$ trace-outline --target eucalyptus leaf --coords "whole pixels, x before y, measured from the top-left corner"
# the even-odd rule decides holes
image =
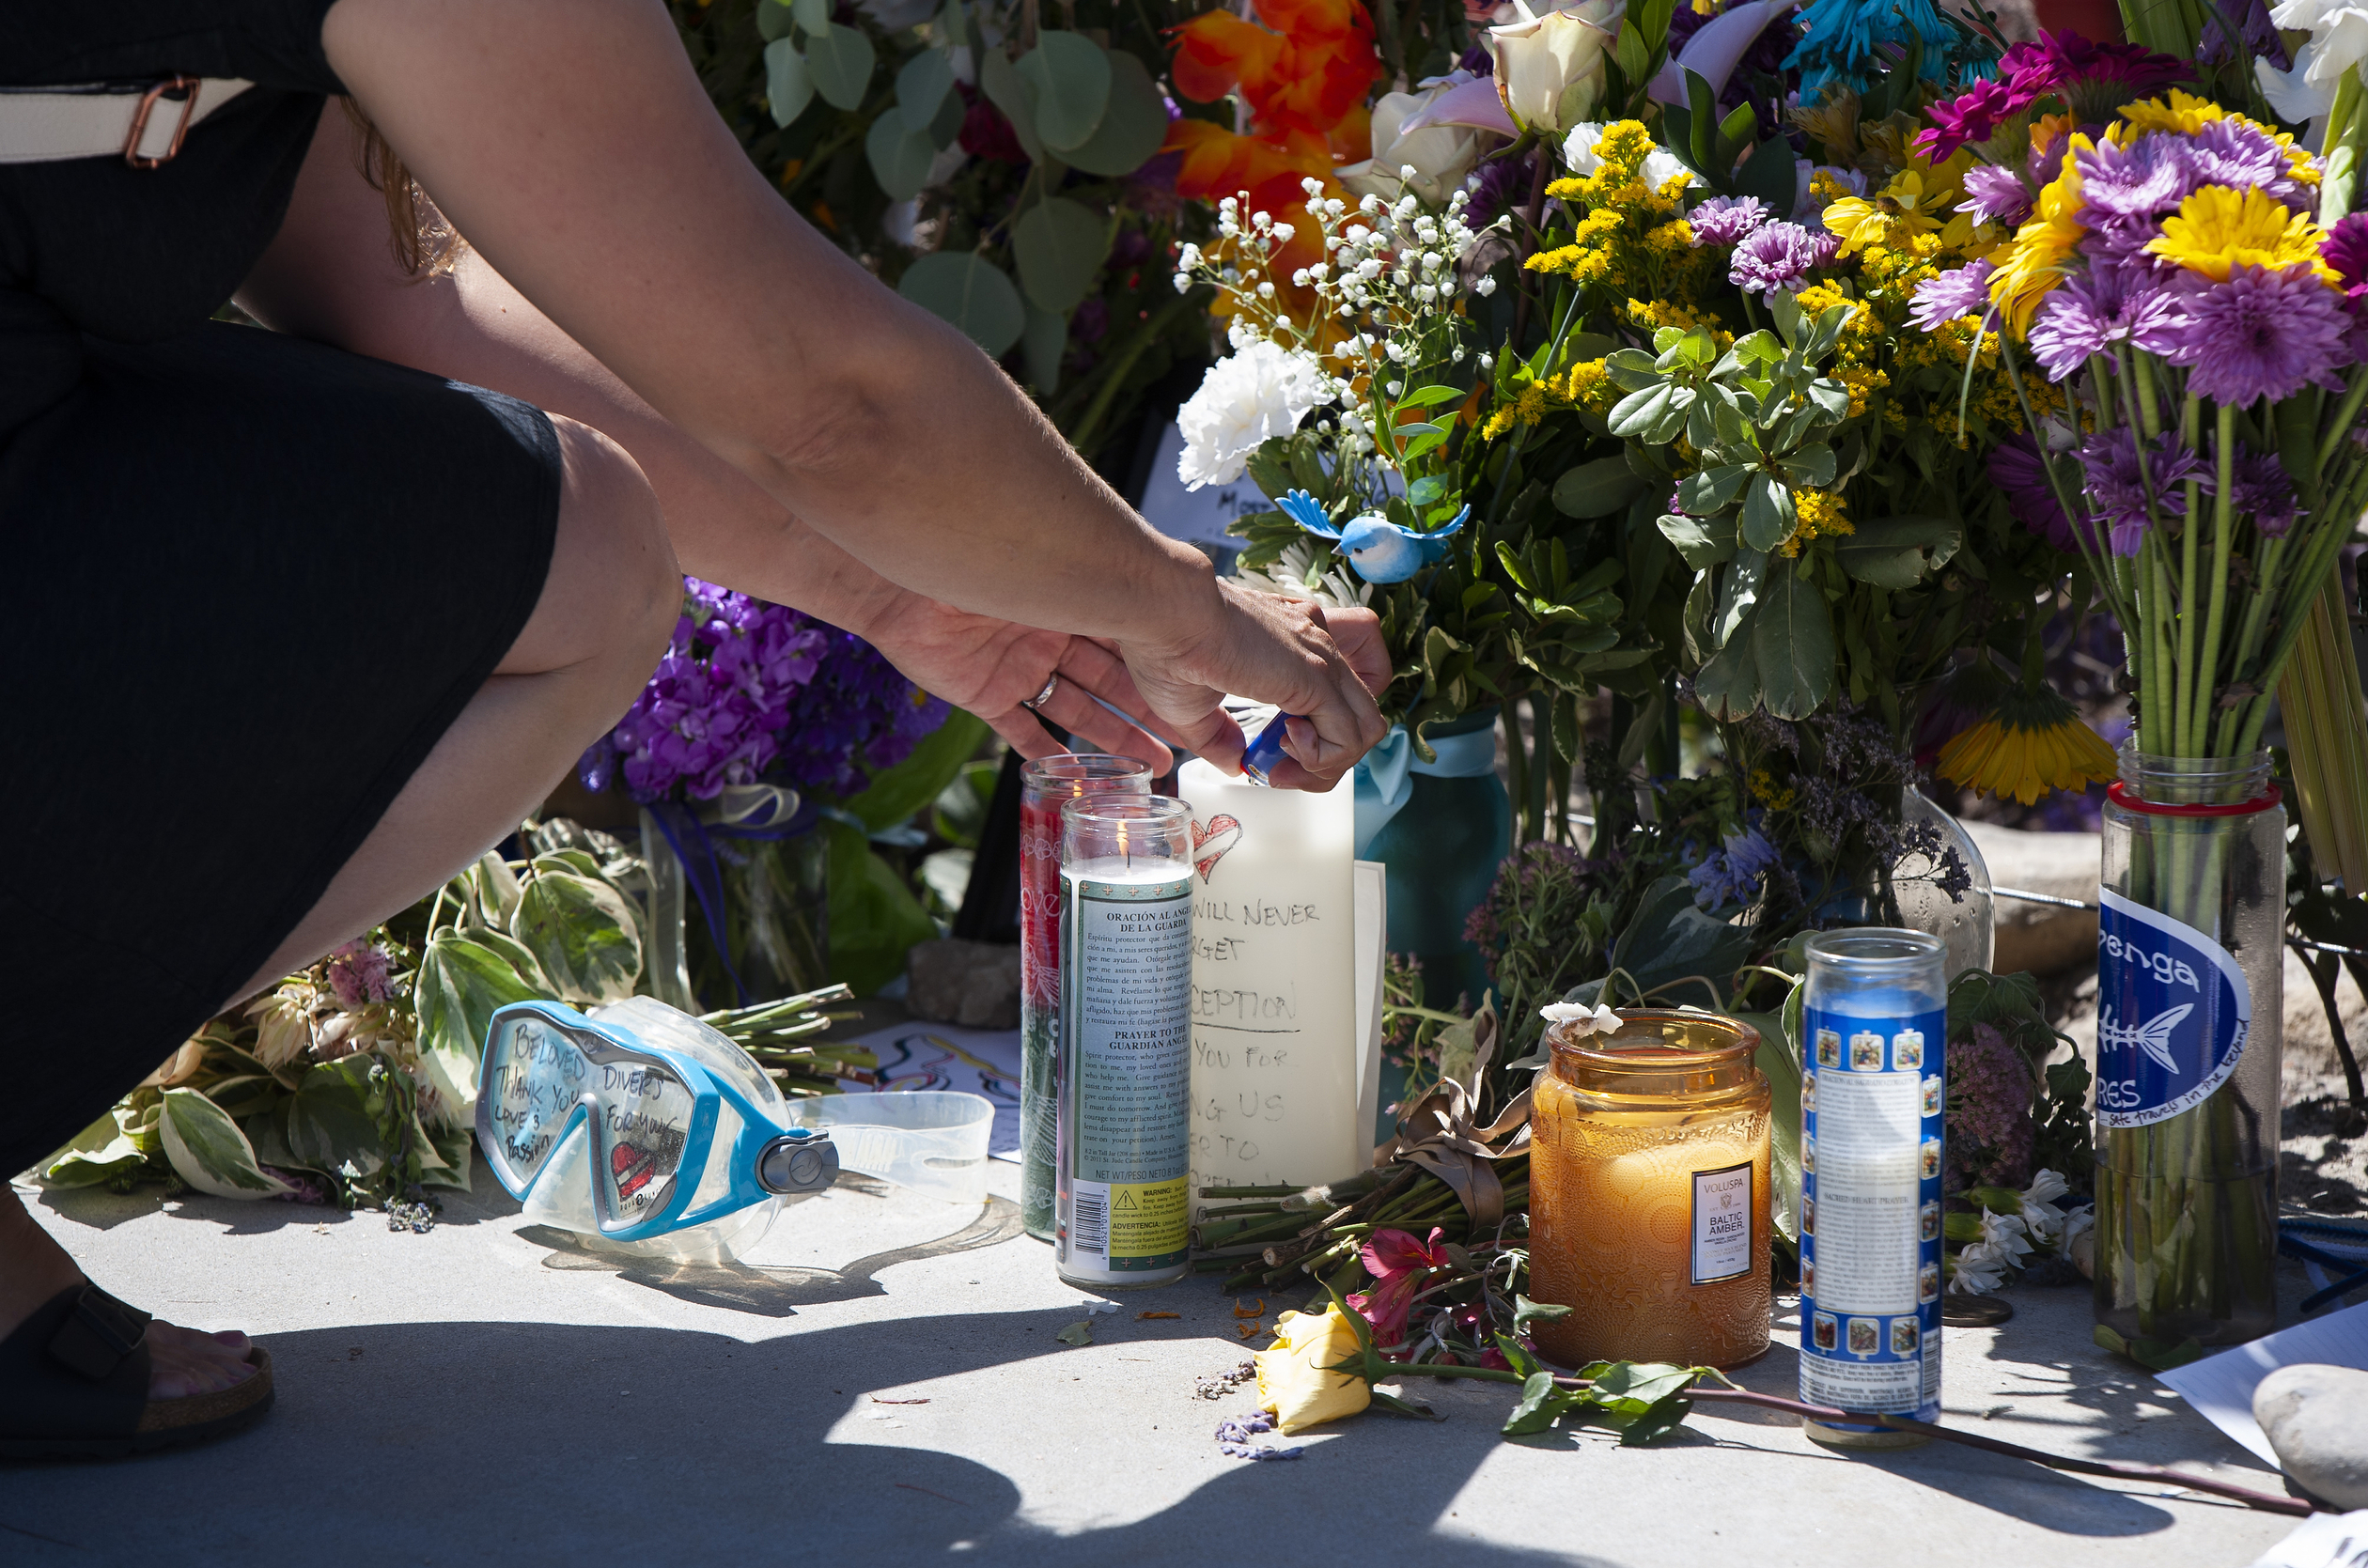
[[[1628,395],[1615,405],[1608,420],[1612,435],[1655,445],[1668,442],[1683,428],[1687,414],[1697,396],[1691,389],[1665,382]]]
[[[1737,549],[1736,522],[1732,515],[1707,518],[1668,513],[1658,520],[1658,530],[1678,552],[1689,567],[1700,573],[1733,557]]]
[[[1017,343],[1025,325],[1025,308],[1018,289],[1002,271],[975,253],[939,251],[921,257],[909,266],[898,284],[898,293],[963,331],[989,356],[999,358]]]
[[[1814,582],[1796,569],[1777,569],[1761,588],[1752,640],[1759,675],[1762,704],[1779,719],[1807,718],[1832,692],[1835,680],[1835,644],[1831,613],[1824,597]]]
[[[935,117],[944,98],[954,90],[955,76],[945,52],[930,48],[913,56],[898,71],[896,86],[897,107],[909,125],[926,127]]]
[[[1049,29],[1039,32],[1036,46],[1016,63],[1016,70],[1034,93],[1036,132],[1047,147],[1060,153],[1081,147],[1095,133],[1109,102],[1113,72],[1110,54],[1080,33]]]
[[[891,104],[876,117],[866,133],[865,146],[867,162],[881,191],[893,200],[902,201],[917,195],[925,185],[937,150],[927,118],[913,119],[904,109]]]
[[[794,23],[794,10],[778,0],[758,0],[755,9],[755,18],[760,39],[769,43],[787,37]]]
[[[1741,540],[1753,550],[1772,551],[1788,538],[1797,523],[1797,512],[1789,489],[1768,474],[1754,472],[1744,486],[1740,528]]]
[[[833,0],[790,0],[793,16],[799,26],[810,35],[820,36],[828,33],[833,26],[830,20],[833,8]]]
[[[1963,534],[1958,524],[1940,517],[1904,517],[1871,520],[1857,527],[1852,534],[1835,542],[1835,559],[1851,578],[1880,587],[1900,590],[1916,587],[1929,571],[1938,569],[1955,555]]]
[[[1108,55],[1111,75],[1107,106],[1092,134],[1082,143],[1062,152],[1062,161],[1082,172],[1104,178],[1118,178],[1134,172],[1158,152],[1169,131],[1165,101],[1154,79],[1139,58],[1125,50],[1114,50]]]
[[[642,947],[635,917],[624,897],[605,882],[571,873],[538,873],[525,888],[511,924],[511,935],[530,951],[561,1000],[586,1004],[621,1001],[631,995],[641,970]]]
[[[1053,196],[1024,209],[1013,225],[1011,246],[1026,298],[1039,310],[1064,315],[1077,307],[1092,286],[1107,252],[1110,232],[1107,220],[1077,201]]]
[[[1553,504],[1564,515],[1578,519],[1602,518],[1617,513],[1646,488],[1644,481],[1632,472],[1623,456],[1594,460],[1566,470],[1555,482],[1551,493]]]
[[[199,1090],[178,1088],[162,1092],[163,1112],[159,1126],[166,1157],[178,1175],[194,1188],[213,1196],[248,1201],[286,1195],[292,1190],[287,1184],[262,1172],[248,1139],[235,1122]]]
[[[801,116],[814,97],[815,85],[806,60],[790,39],[783,37],[768,44],[762,54],[767,70],[767,92],[769,111],[777,127],[787,128]]]
[[[876,49],[867,36],[859,26],[836,26],[808,39],[807,62],[816,90],[826,102],[838,109],[853,111],[862,105],[876,62]]]
[[[1065,314],[1045,311],[1030,303],[1021,340],[1027,382],[1038,396],[1049,396],[1057,390],[1068,333],[1068,318]]]
[[[1037,132],[1034,90],[999,46],[985,47],[978,65],[979,88],[1005,116],[1030,159],[1040,163],[1046,160],[1046,148]]]
[[[1740,462],[1712,466],[1689,476],[1678,485],[1679,499],[1687,513],[1698,518],[1708,518],[1732,505],[1754,472],[1749,465]]]

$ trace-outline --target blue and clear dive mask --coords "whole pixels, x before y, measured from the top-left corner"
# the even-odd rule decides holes
[[[535,1001],[503,1007],[493,1015],[484,1052],[476,1112],[477,1141],[498,1181],[525,1205],[529,1219],[613,1243],[650,1242],[708,1227],[726,1254],[752,1243],[771,1220],[776,1198],[830,1188],[840,1167],[829,1131],[793,1126],[779,1089],[738,1045],[695,1018],[645,997],[584,1014],[563,1004]]]

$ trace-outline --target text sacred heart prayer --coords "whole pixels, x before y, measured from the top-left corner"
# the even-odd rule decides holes
[[[1221,814],[1211,817],[1205,826],[1196,819],[1190,823],[1194,848],[1195,866],[1206,885],[1214,867],[1223,857],[1241,842],[1242,827],[1234,815]]]

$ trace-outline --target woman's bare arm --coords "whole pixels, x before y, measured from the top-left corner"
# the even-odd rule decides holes
[[[982,716],[1027,756],[1060,749],[1034,714],[1019,706],[1057,669],[1067,685],[1044,707],[1045,716],[1095,744],[1164,765],[1163,746],[1089,699],[1095,693],[1128,712],[1144,712],[1143,699],[1110,649],[1088,640],[958,611],[893,584],[796,519],[751,480],[671,426],[525,300],[472,251],[450,276],[415,278],[397,263],[388,241],[384,202],[359,172],[360,134],[345,114],[324,115],[279,233],[238,295],[247,312],[273,329],[506,392],[603,431],[631,453],[661,499],[678,558],[688,573],[808,611],[870,640],[924,687]]]
[[[1194,551],[1156,536],[1091,473],[1000,371],[949,327],[896,298],[812,230],[756,174],[704,98],[662,7],[649,0],[337,0],[323,28],[331,61],[392,145],[491,266],[668,422],[746,474],[787,510],[887,579],[938,600],[1003,618],[1111,642],[1152,708],[1193,749],[1231,766],[1240,738],[1215,703],[1229,689],[1309,714],[1291,748],[1319,782],[1336,777],[1381,734],[1378,711],[1312,609],[1222,584]]]

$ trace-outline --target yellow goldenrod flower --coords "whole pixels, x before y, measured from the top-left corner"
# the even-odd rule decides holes
[[[1796,802],[1797,793],[1793,785],[1777,782],[1768,768],[1762,767],[1753,769],[1750,776],[1750,792],[1771,810],[1780,812],[1789,810]]]
[[[2082,208],[2080,179],[2073,154],[2095,147],[2085,134],[2070,135],[2058,178],[2041,191],[2033,218],[2022,225],[2011,246],[2002,247],[1989,282],[1989,296],[2004,322],[2019,337],[2025,334],[2039,303],[2061,281],[2064,264],[2087,231],[2079,218]]]
[[[1599,411],[1607,411],[1612,400],[1611,394],[1617,390],[1610,380],[1604,359],[1599,358],[1576,364],[1571,367],[1558,395],[1573,405]]]
[[[2322,280],[2333,285],[2340,281],[2338,273],[2320,257],[2320,246],[2326,235],[2307,214],[2297,213],[2258,188],[2236,189],[2208,185],[2198,188],[2182,202],[2177,212],[2163,220],[2161,234],[2145,245],[2146,251],[2217,281],[2225,281],[2236,266],[2254,266],[2273,270],[2308,264]]]
[[[1940,751],[1936,770],[1941,777],[1982,792],[2009,797],[2028,806],[2050,790],[2081,790],[2117,776],[2115,753],[2055,691],[2043,686],[2011,690],[1989,718],[1952,738]]]
[[[1319,1314],[1285,1312],[1275,1321],[1276,1344],[1254,1355],[1258,1405],[1273,1413],[1278,1431],[1286,1436],[1330,1421],[1362,1412],[1371,1405],[1371,1385],[1361,1375],[1329,1370],[1342,1361],[1359,1357],[1362,1350],[1355,1329],[1335,1303]]]
[[[1795,491],[1793,496],[1797,517],[1795,528],[1780,547],[1780,553],[1787,557],[1796,557],[1803,546],[1815,537],[1846,536],[1854,532],[1853,525],[1847,520],[1843,497],[1831,491],[1804,488]]]

